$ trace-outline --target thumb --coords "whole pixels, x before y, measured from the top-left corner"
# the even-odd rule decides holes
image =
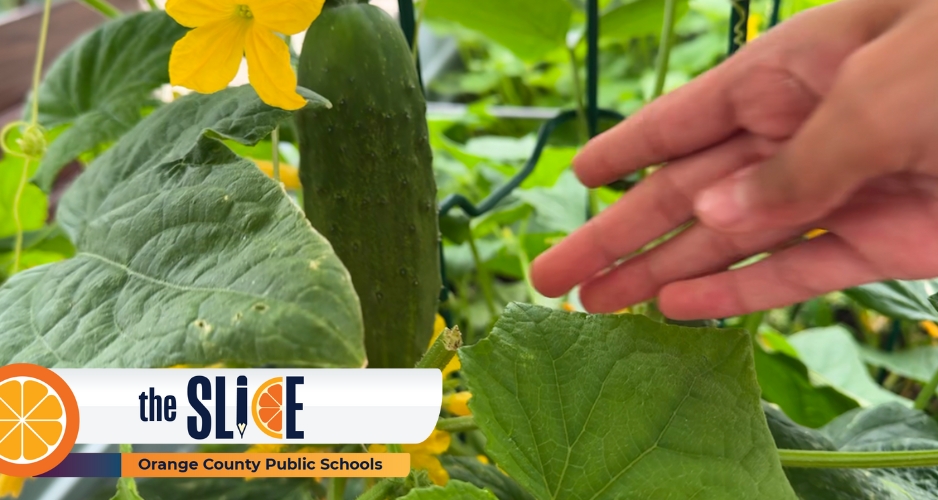
[[[745,168],[702,191],[695,198],[694,208],[699,221],[712,228],[724,232],[743,232],[800,226],[820,219],[846,202],[850,196],[871,179],[902,169],[902,162],[898,160],[901,142],[882,120],[888,115],[877,115],[862,106],[871,104],[841,99],[839,95],[855,95],[855,92],[832,92],[790,141],[774,156],[759,164]]]

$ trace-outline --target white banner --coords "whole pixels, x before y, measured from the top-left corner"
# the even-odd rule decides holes
[[[74,393],[78,405],[80,420],[77,443],[181,444],[186,443],[301,444],[391,443],[412,444],[423,442],[435,427],[441,406],[442,378],[439,370],[392,369],[55,369]]]

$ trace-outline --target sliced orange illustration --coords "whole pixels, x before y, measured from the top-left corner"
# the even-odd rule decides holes
[[[62,401],[53,389],[44,382],[30,377],[17,377],[0,384],[0,459],[17,464],[30,464],[45,458],[56,448],[64,434],[65,420],[65,411]]]
[[[264,382],[255,394],[252,403],[252,416],[258,428],[267,435],[278,439],[282,438],[283,420],[283,377],[277,377]]]

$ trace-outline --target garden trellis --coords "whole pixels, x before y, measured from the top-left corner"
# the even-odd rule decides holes
[[[533,151],[521,169],[509,180],[476,205],[460,194],[452,194],[440,202],[439,213],[441,221],[455,208],[460,208],[469,219],[481,216],[493,209],[534,172],[543,151],[553,132],[562,125],[580,118],[578,110],[565,110],[542,124],[538,132]],[[586,92],[585,119],[590,139],[598,134],[600,118],[618,122],[627,117],[614,110],[602,109],[598,107],[599,67],[599,37],[600,21],[598,0],[586,0],[587,19],[585,35],[587,44],[586,65]],[[747,29],[750,13],[750,0],[731,0],[731,7],[728,52],[731,56],[746,43]],[[416,41],[418,23],[412,0],[398,0],[401,29],[412,48]],[[670,43],[674,22],[675,0],[666,0],[662,45]],[[445,302],[449,295],[446,276],[445,253],[441,239],[440,246],[440,259],[442,282],[440,301]],[[776,25],[779,19],[781,0],[773,0],[770,27]],[[666,71],[667,61],[659,58],[659,71]],[[447,323],[451,327],[454,323],[447,311],[442,311]],[[587,217],[592,216],[588,209]]]

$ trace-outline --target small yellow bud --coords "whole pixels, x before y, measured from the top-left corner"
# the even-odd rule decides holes
[[[468,407],[468,402],[472,395],[470,392],[458,392],[444,396],[443,401],[443,408],[450,413],[459,416],[467,416],[472,414]]]

